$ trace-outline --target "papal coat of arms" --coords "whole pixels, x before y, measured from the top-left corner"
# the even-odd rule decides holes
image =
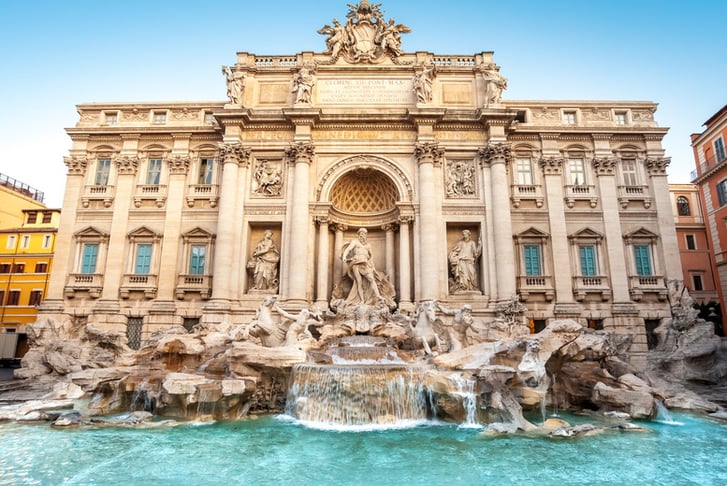
[[[408,33],[412,29],[402,24],[396,24],[393,18],[386,22],[380,8],[381,4],[370,4],[367,0],[363,0],[357,5],[348,4],[349,10],[345,25],[341,25],[337,19],[333,19],[333,26],[327,24],[317,32],[327,36],[326,45],[334,63],[341,55],[350,63],[359,63],[363,62],[372,63],[388,57],[395,59],[401,55],[401,33]]]

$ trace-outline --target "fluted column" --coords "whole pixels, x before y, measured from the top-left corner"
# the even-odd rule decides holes
[[[417,143],[414,154],[418,164],[419,182],[419,204],[420,214],[418,230],[420,256],[419,261],[419,273],[420,283],[417,295],[417,299],[424,300],[436,299],[438,295],[438,290],[439,261],[437,251],[437,244],[440,233],[437,223],[437,215],[439,210],[437,204],[434,175],[434,166],[441,163],[444,151],[438,147],[437,143],[424,142],[426,143]]]
[[[348,229],[348,225],[337,223],[334,228],[335,229],[334,244],[334,263],[333,267],[334,283],[335,284],[340,280],[343,275],[343,270],[341,257],[344,240],[344,232]]]
[[[114,158],[117,172],[116,186],[108,249],[108,255],[112,258],[111,262],[107,258],[105,268],[100,272],[104,274],[104,284],[101,299],[108,301],[116,301],[119,297],[119,290],[122,278],[127,268],[114,257],[124,255],[128,230],[129,211],[134,181],[140,161],[136,155],[125,155]]]
[[[666,170],[671,162],[670,158],[649,158],[644,161],[651,180],[651,185],[657,213],[657,220],[664,259],[664,277],[668,280],[676,279],[683,280],[680,255],[677,241]]]
[[[68,169],[62,209],[63,216],[60,220],[55,244],[53,265],[46,297],[41,305],[40,310],[53,307],[62,306],[64,288],[69,274],[74,272],[74,252],[75,242],[73,236],[77,210],[84,186],[84,178],[87,167],[87,158],[83,156],[64,157],[64,162]]]
[[[290,206],[290,226],[286,243],[289,247],[289,254],[288,274],[282,277],[288,280],[287,299],[301,303],[307,302],[306,288],[309,248],[308,250],[309,208],[309,170],[315,153],[313,144],[309,142],[295,142],[286,151],[286,157],[294,163],[294,183],[292,200]]]
[[[395,251],[394,232],[395,226],[392,224],[386,224],[381,227],[385,232],[386,266],[386,271],[389,281],[393,284],[395,284]]]
[[[510,185],[507,176],[507,165],[510,159],[510,145],[505,143],[494,143],[479,151],[482,162],[490,166],[490,171],[492,194],[493,233],[497,288],[491,289],[493,298],[499,301],[511,299],[516,293],[516,284],[515,277],[516,269],[511,219],[509,193],[508,189]]]
[[[238,178],[238,171],[241,164],[248,164],[251,149],[242,147],[240,143],[235,143],[220,143],[219,148],[223,166],[218,215],[218,230],[216,238],[215,253],[213,267],[213,279],[212,304],[216,306],[225,306],[222,301],[229,301],[232,297],[232,279],[239,277],[230,269],[235,251],[235,231],[229,226],[233,224],[239,191],[237,186]]]
[[[411,266],[410,243],[410,229],[411,218],[403,216],[399,218],[399,238],[400,248],[399,252],[400,256],[399,281],[399,296],[400,308],[405,307],[411,304]]]
[[[615,174],[616,159],[610,158],[594,158],[592,164],[598,183],[601,204],[604,216],[603,220],[606,249],[608,257],[608,271],[613,300],[617,303],[630,302],[628,275],[624,248]]]
[[[318,250],[317,273],[317,292],[316,303],[319,308],[323,309],[327,308],[328,297],[329,271],[329,219],[326,217],[317,217],[316,220],[318,224]]]

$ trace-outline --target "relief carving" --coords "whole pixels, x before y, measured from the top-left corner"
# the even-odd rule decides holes
[[[474,162],[466,160],[455,161],[448,165],[447,170],[446,193],[448,197],[455,198],[473,196],[475,193],[475,177]]]
[[[253,189],[253,193],[265,196],[280,196],[282,187],[282,170],[279,164],[273,163],[267,160],[259,160],[254,172]]]

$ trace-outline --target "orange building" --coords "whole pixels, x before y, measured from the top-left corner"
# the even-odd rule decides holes
[[[713,271],[720,300],[722,315],[722,322],[727,323],[725,304],[727,300],[727,245],[727,154],[726,148],[727,132],[727,104],[704,123],[705,129],[702,133],[696,133],[691,135],[691,143],[694,153],[696,169],[692,174],[693,183],[697,186],[701,200],[709,246],[711,254]]]

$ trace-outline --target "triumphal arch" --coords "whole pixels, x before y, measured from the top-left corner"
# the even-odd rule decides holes
[[[232,65],[221,66],[220,102],[96,103],[79,105],[77,126],[66,130],[74,143],[67,158],[68,176],[52,279],[41,318],[74,318],[126,333],[133,344],[161,327],[249,323],[261,302],[272,294],[286,311],[334,313],[341,304],[359,302],[385,306],[393,313],[407,315],[417,303],[436,300],[449,309],[466,308],[483,324],[509,308],[534,330],[555,318],[572,318],[585,325],[634,335],[634,350],[645,349],[644,324],[670,316],[665,282],[682,278],[665,171],[669,163],[660,142],[667,131],[655,122],[653,102],[506,100],[507,81],[490,51],[458,56],[406,51],[406,34],[414,27],[385,17],[381,5],[362,0],[323,26],[311,26],[311,35],[319,35],[322,50],[288,55],[260,55],[239,51]]]

